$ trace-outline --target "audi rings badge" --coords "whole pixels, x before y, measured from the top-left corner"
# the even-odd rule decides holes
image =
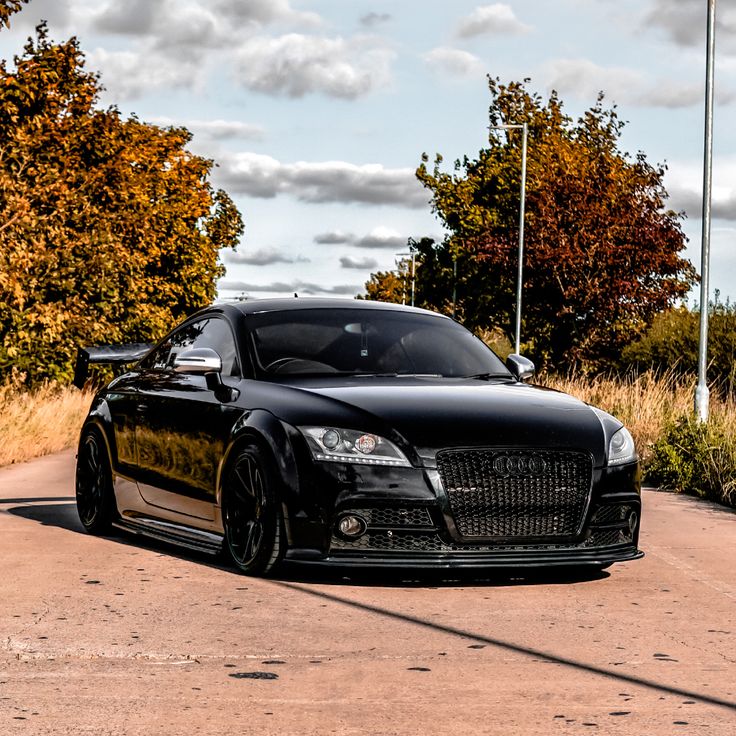
[[[500,476],[504,477],[527,476],[540,476],[546,471],[547,465],[544,459],[538,455],[516,454],[499,454],[493,460],[492,466],[495,473]]]

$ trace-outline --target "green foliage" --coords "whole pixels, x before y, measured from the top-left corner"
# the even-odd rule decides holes
[[[621,365],[625,368],[645,369],[652,368],[656,370],[673,368],[682,373],[697,373],[700,310],[688,310],[685,306],[664,311],[657,315],[648,329],[640,338],[626,347],[622,352]],[[736,305],[716,301],[709,308],[708,365],[708,380],[719,389],[729,393],[736,387]]]
[[[214,191],[208,180],[213,162],[186,151],[191,135],[185,128],[165,128],[122,117],[116,108],[101,110],[96,107],[100,86],[97,76],[84,70],[84,60],[76,39],[58,45],[49,40],[43,24],[10,69],[0,64],[0,381],[14,369],[25,372],[30,382],[45,378],[70,380],[77,345],[145,341],[158,337],[178,319],[213,301],[216,279],[224,272],[218,261],[218,249],[235,246],[244,229],[240,214],[225,191]]]
[[[529,128],[522,336],[525,350],[539,363],[557,369],[606,365],[660,312],[685,295],[696,278],[691,264],[679,256],[685,244],[678,214],[665,209],[664,166],[651,166],[641,152],[633,158],[617,149],[624,124],[614,109],[604,109],[602,97],[576,122],[566,114],[555,92],[546,102],[527,91],[526,82],[503,85],[490,78],[489,145],[473,159],[456,160],[453,173],[445,172],[441,154],[430,168],[426,153],[416,175],[431,192],[434,210],[451,234],[441,243],[424,240],[417,244],[417,303],[449,312],[456,290],[456,312],[470,328],[500,328],[509,336],[513,334],[516,294],[519,200],[521,173],[521,131],[493,131],[493,125],[527,123]],[[384,275],[375,275],[367,285],[368,294],[386,292]]]
[[[692,416],[683,416],[669,426],[663,435],[653,446],[645,472],[645,482],[673,491],[695,495],[730,505],[736,505],[736,435],[728,424],[716,416],[707,423],[700,423]]]

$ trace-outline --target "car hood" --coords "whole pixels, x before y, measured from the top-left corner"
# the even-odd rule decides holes
[[[590,407],[569,395],[552,390],[517,382],[449,379],[397,378],[393,379],[361,378],[339,384],[312,379],[289,382],[293,388],[317,398],[323,398],[324,420],[339,427],[340,411],[331,412],[327,404],[347,410],[356,409],[359,415],[368,414],[377,421],[373,425],[386,425],[397,433],[425,459],[433,458],[436,451],[443,448],[489,446],[581,449],[592,453],[596,465],[605,464],[605,435],[600,420]],[[366,426],[366,431],[379,431]]]

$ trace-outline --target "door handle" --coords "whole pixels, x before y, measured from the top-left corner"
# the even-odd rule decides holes
[[[148,404],[143,403],[139,403],[136,407],[136,412],[139,413],[143,413],[147,411],[149,407],[148,408]]]

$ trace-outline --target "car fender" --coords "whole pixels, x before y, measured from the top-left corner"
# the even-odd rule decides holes
[[[111,414],[108,406],[104,399],[98,396],[94,400],[89,412],[80,431],[77,447],[77,455],[82,438],[87,429],[94,427],[99,431],[102,436],[105,443],[109,461],[113,472],[117,472],[117,453],[114,452],[115,444]]]
[[[274,465],[281,486],[284,492],[283,500],[288,501],[288,497],[298,493],[299,482],[292,445],[282,423],[270,412],[258,408],[243,415],[233,427],[228,445],[218,469],[217,486],[217,503],[221,506],[221,497],[225,471],[234,451],[245,444],[256,444],[269,453]]]

